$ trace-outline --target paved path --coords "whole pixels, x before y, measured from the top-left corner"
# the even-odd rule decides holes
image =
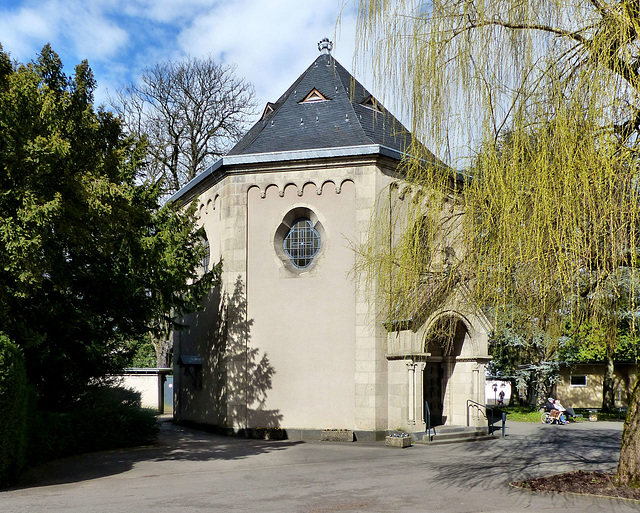
[[[613,422],[583,423],[566,426],[550,426],[539,424],[508,423],[507,438],[455,445],[419,446],[403,449],[386,448],[382,443],[311,443],[245,440],[221,437],[178,427],[164,422],[159,446],[92,454],[56,461],[33,470],[26,475],[21,487],[0,493],[0,513],[47,512],[254,512],[481,512],[554,511],[587,513],[605,511],[639,513],[640,504],[611,499],[552,494],[536,494],[508,487],[509,481],[575,469],[612,470],[617,462],[622,424]]]

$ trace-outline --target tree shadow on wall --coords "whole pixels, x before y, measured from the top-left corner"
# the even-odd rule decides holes
[[[247,429],[280,427],[282,416],[278,410],[266,408],[267,393],[272,387],[272,381],[275,371],[266,354],[251,345],[251,328],[254,320],[247,318],[247,304],[244,283],[238,276],[231,294],[221,292],[220,288],[213,289],[205,299],[200,313],[190,319],[190,334],[181,345],[181,355],[202,355],[202,367],[184,366],[180,368],[182,385],[178,398],[178,419],[182,424],[202,425],[216,431],[229,434]]]

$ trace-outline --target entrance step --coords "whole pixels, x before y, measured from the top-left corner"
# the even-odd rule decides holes
[[[429,441],[429,436],[427,432],[412,433],[415,444],[422,444],[427,445],[459,443],[486,440],[494,440],[498,438],[487,433],[486,428],[480,428],[461,426],[438,426],[431,430],[431,438]]]

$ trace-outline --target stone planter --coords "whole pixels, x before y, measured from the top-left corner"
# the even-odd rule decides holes
[[[410,436],[385,436],[385,445],[388,447],[403,448],[412,446],[412,440]]]
[[[321,441],[344,442],[353,442],[354,439],[352,430],[344,429],[323,429],[321,436]]]

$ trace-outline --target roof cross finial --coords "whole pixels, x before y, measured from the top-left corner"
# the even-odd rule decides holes
[[[318,50],[323,54],[330,54],[331,51],[333,47],[333,43],[327,38],[325,36],[318,44]]]

